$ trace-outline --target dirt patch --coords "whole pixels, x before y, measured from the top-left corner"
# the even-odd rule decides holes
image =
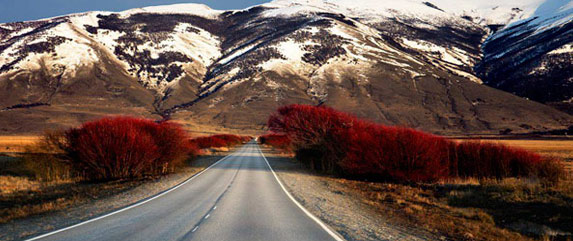
[[[150,197],[180,183],[209,166],[221,158],[228,154],[228,152],[221,152],[199,157],[181,172],[153,179],[146,179],[131,181],[119,181],[103,183],[66,183],[44,184],[39,187],[35,187],[33,181],[23,181],[19,179],[20,184],[0,196],[0,218],[2,222],[0,226],[0,240],[18,240],[72,225],[80,222],[121,208],[143,199]],[[7,177],[5,181],[15,181]]]

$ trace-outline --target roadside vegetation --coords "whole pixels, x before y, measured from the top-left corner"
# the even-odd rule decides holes
[[[520,148],[492,142],[452,140],[407,128],[385,126],[365,121],[327,107],[318,107],[303,105],[291,105],[280,108],[269,118],[268,125],[272,133],[259,137],[260,143],[285,151],[291,151],[296,160],[313,172],[324,174],[315,177],[335,192],[353,196],[390,218],[425,230],[452,240],[511,240],[532,238],[558,240],[570,240],[573,232],[573,193],[571,176],[561,159],[548,155],[542,155]],[[292,170],[286,170],[284,176],[289,176]]]
[[[564,176],[563,167],[558,159],[542,156],[529,151],[500,144],[469,141],[465,142],[452,141],[442,137],[407,128],[386,126],[369,122],[327,107],[317,107],[305,105],[291,105],[279,108],[277,113],[273,114],[268,121],[268,126],[275,134],[260,137],[263,142],[282,148],[291,148],[296,154],[297,159],[315,171],[357,179],[374,181],[417,182],[432,182],[453,178],[489,178],[500,179],[510,177],[535,177],[553,184]]]
[[[240,144],[245,143],[254,138],[247,136],[243,136],[228,134],[219,134],[215,135],[194,138],[190,141],[191,145],[197,147],[198,149],[219,148],[226,147],[228,148]]]
[[[30,148],[24,158],[27,165],[35,174],[36,178],[44,180],[69,179],[75,179],[85,181],[96,181],[125,179],[167,174],[182,166],[189,157],[197,154],[198,150],[188,142],[189,138],[186,133],[179,125],[168,122],[155,122],[150,120],[127,117],[114,117],[88,122],[79,127],[57,132],[49,132],[35,145]]]
[[[291,140],[286,135],[282,134],[276,134],[273,133],[269,134],[263,135],[258,138],[259,143],[262,144],[269,145],[281,150],[290,151],[292,147],[291,142]]]
[[[195,168],[194,162],[199,156],[228,151],[230,147],[247,142],[251,137],[224,134],[192,139],[180,125],[167,121],[158,121],[129,117],[109,117],[85,123],[78,127],[60,131],[49,131],[25,148],[23,153],[12,153],[0,156],[0,201],[3,205],[0,215],[0,224],[14,219],[66,208],[81,203],[126,191],[149,180],[154,180],[167,174],[182,172],[191,174],[199,171],[206,164],[201,161],[200,167]]]

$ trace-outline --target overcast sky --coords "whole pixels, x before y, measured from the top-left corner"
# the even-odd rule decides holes
[[[233,9],[242,9],[254,5],[271,1],[269,0],[179,0],[0,0],[0,23],[33,20],[80,12],[101,10],[102,11],[118,11],[141,7],[181,3],[202,3],[207,5],[214,9],[224,10]]]

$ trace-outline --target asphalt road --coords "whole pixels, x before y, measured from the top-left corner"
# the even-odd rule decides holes
[[[335,240],[337,236],[314,217],[300,207],[284,189],[278,180],[255,142],[250,142],[232,154],[224,158],[203,172],[177,187],[155,197],[98,218],[86,221],[77,225],[36,237],[39,240],[80,240],[84,241],[119,240],[246,240]]]

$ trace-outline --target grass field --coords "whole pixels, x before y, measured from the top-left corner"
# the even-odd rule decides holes
[[[569,161],[573,160],[573,140],[485,140],[488,141],[495,142],[504,144],[512,146],[520,147],[528,150],[536,152],[543,155],[548,155],[558,157]]]
[[[205,136],[219,134],[225,134],[246,135],[257,136],[265,133],[263,129],[258,130],[250,128],[231,128],[206,124],[199,123],[191,120],[186,120],[176,119],[172,121],[184,126],[182,127],[187,131],[193,136]]]
[[[32,144],[39,139],[39,136],[0,136],[0,153],[20,153],[26,151],[24,150],[26,146]]]
[[[490,142],[499,143],[511,146],[523,148],[543,155],[556,157],[564,161],[565,166],[571,175],[573,172],[573,140],[481,140],[485,142]]]

